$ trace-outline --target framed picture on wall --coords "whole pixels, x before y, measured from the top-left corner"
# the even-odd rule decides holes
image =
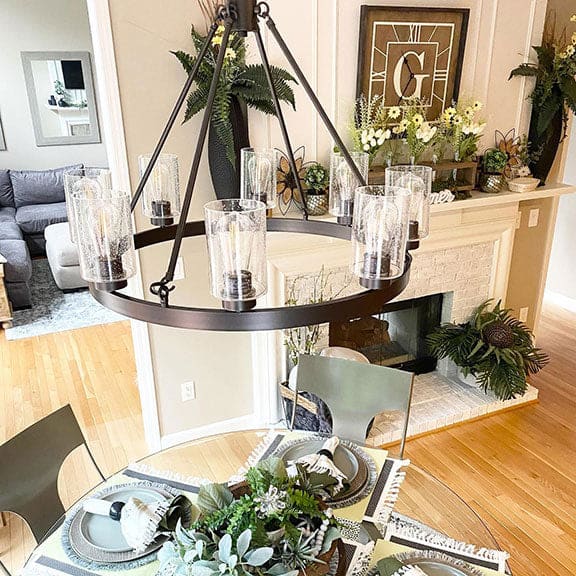
[[[410,99],[417,98],[430,108],[428,118],[435,118],[458,97],[469,15],[469,9],[361,6],[359,57],[357,87],[358,96],[363,94],[368,99],[380,94],[386,107],[406,105]]]

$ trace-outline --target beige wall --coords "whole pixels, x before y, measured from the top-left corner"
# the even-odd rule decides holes
[[[109,0],[110,5],[129,160],[133,184],[136,180],[137,155],[151,150],[185,78],[183,71],[169,50],[190,48],[189,25],[202,22],[196,3],[182,0],[162,3],[153,0]],[[208,425],[223,419],[240,417],[253,412],[252,391],[251,340],[249,335],[223,335],[182,331],[149,326],[162,435],[173,434],[195,426]],[[538,43],[544,18],[545,0],[419,0],[411,5],[469,7],[471,11],[461,93],[486,101],[486,118],[489,123],[485,145],[491,145],[494,128],[526,130],[529,111],[524,80],[507,82],[509,71],[523,60],[531,45]],[[365,0],[270,0],[274,18],[326,108],[342,129],[346,126],[355,92],[360,4]],[[305,145],[308,159],[326,159],[331,145],[301,89],[296,89],[298,113],[286,112],[294,146]],[[175,294],[178,301],[199,302],[208,292],[204,248],[200,243],[195,250],[183,250],[187,276]],[[182,185],[190,164],[199,118],[177,129],[165,149],[180,156]],[[163,246],[141,256],[144,286],[162,276],[167,260],[167,250]],[[268,119],[255,115],[250,123],[253,144],[280,145],[278,128]],[[206,161],[204,157],[192,211],[194,216],[201,215],[202,204],[213,195]],[[181,382],[192,379],[196,382],[197,400],[182,405],[179,398]],[[277,49],[266,35],[272,63],[284,65]],[[374,1],[375,5],[406,5],[405,1],[392,2]],[[139,216],[139,226],[146,225]],[[251,57],[257,52],[252,46]]]
[[[38,170],[79,163],[95,166],[107,166],[105,144],[92,144],[38,147],[36,144],[24,77],[21,56],[21,51],[92,51],[89,23],[85,0],[51,0],[47,2],[39,0],[1,0],[0,6],[0,113],[8,151],[0,151],[0,168]]]
[[[570,195],[560,199],[557,219],[546,289],[551,292],[573,300],[573,305],[576,306],[576,268],[574,264],[574,248],[576,244],[576,195]],[[560,31],[567,22],[567,37],[570,38],[573,32],[576,32],[576,23],[569,23],[570,16],[576,12],[576,3],[570,0],[549,0],[550,17],[556,16],[557,26]],[[576,122],[572,122],[571,130],[568,138],[564,144],[568,149],[566,155],[565,169],[560,177],[565,183],[576,184]]]

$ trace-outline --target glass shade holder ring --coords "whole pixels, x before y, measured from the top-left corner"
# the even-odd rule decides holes
[[[161,227],[173,225],[175,220],[180,214],[180,201],[179,168],[178,157],[173,154],[160,153],[143,190],[142,203],[142,210],[144,215],[149,218],[152,225]],[[140,156],[138,160],[140,174],[144,175],[153,155],[149,154]]]
[[[330,159],[330,175],[329,210],[332,215],[336,217],[337,223],[346,226],[352,226],[353,222],[355,193],[357,188],[366,184],[368,178],[369,162],[369,155],[364,152],[354,152],[350,153],[350,157],[356,170],[352,169],[345,155],[340,152],[332,152]],[[362,177],[358,178],[357,172]]]
[[[221,301],[225,310],[239,312],[250,310],[256,306],[257,298],[265,294],[267,289],[266,234],[266,203],[251,199],[215,200],[205,205],[205,227],[210,265],[210,290],[213,296]]]
[[[77,245],[82,276],[98,290],[109,292],[114,292],[127,287],[129,278],[133,277],[136,273],[134,242],[134,236],[130,214],[130,196],[127,192],[111,189],[103,191],[95,196],[90,189],[83,189],[72,193],[71,198],[77,219]]]
[[[354,215],[352,229],[352,242],[354,254],[352,266],[352,271],[358,278],[360,285],[371,290],[380,290],[390,281],[404,275],[408,237],[408,223],[410,200],[410,191],[404,188],[388,186],[374,186],[358,187],[355,194]]]
[[[411,164],[409,165],[399,165],[386,168],[385,173],[385,185],[390,186],[395,186],[408,189],[411,195],[410,206],[409,225],[408,250],[413,250],[419,247],[420,241],[428,237],[429,233],[430,211],[430,203],[434,173],[433,167]]]
[[[154,228],[133,235],[136,249],[164,242],[173,242],[167,271],[160,281],[152,283],[149,290],[159,298],[158,303],[120,293],[104,291],[92,281],[90,288],[92,295],[103,305],[124,315],[150,323],[190,329],[229,331],[246,331],[282,329],[353,318],[360,314],[375,314],[385,303],[399,295],[408,283],[411,259],[404,246],[402,273],[398,276],[378,279],[369,290],[327,302],[289,307],[264,308],[254,307],[256,299],[265,292],[260,293],[260,269],[250,259],[235,264],[223,275],[213,265],[213,251],[209,248],[212,295],[221,301],[222,309],[170,305],[169,296],[174,289],[174,275],[183,239],[188,237],[205,236],[208,244],[214,241],[215,229],[210,221],[188,222],[188,216],[225,54],[231,32],[243,35],[254,32],[291,168],[294,173],[303,200],[303,219],[265,218],[266,206],[261,203],[264,225],[251,232],[265,242],[265,231],[310,234],[350,241],[352,230],[349,226],[355,210],[354,197],[347,215],[337,215],[345,225],[308,219],[308,212],[288,133],[274,84],[259,24],[264,23],[292,68],[295,76],[316,110],[356,180],[352,190],[366,185],[367,171],[361,170],[344,144],[271,18],[268,4],[251,0],[229,0],[219,10],[147,166],[131,203],[132,211],[141,197],[169,134],[192,86],[218,26],[225,24],[190,171],[177,224]],[[250,250],[240,249],[225,251],[235,259],[247,254],[257,255],[265,264],[265,249]],[[384,260],[376,255],[375,264],[368,258],[367,265],[381,272]],[[396,266],[400,254],[398,250],[390,254],[389,268]],[[233,246],[229,236],[227,241],[218,240],[222,254],[224,245]],[[218,280],[218,290],[215,289],[214,278]],[[161,219],[166,212],[158,212]],[[224,227],[226,235],[231,229]]]

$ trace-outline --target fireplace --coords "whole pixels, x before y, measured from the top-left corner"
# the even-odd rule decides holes
[[[431,372],[436,369],[436,359],[428,353],[426,336],[441,323],[443,294],[435,294],[428,296],[386,304],[379,314],[343,322],[334,322],[329,325],[329,345],[351,348],[365,355],[372,364],[393,367],[420,374]]]

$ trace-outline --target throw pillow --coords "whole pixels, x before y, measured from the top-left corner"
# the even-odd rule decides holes
[[[0,207],[15,207],[13,191],[11,180],[9,174],[9,170],[0,170]]]
[[[40,204],[49,204],[65,201],[64,186],[64,181],[63,177],[64,173],[70,170],[82,168],[83,164],[79,164],[50,170],[40,171],[10,171],[10,177],[14,193],[14,200],[16,208],[24,206]]]

